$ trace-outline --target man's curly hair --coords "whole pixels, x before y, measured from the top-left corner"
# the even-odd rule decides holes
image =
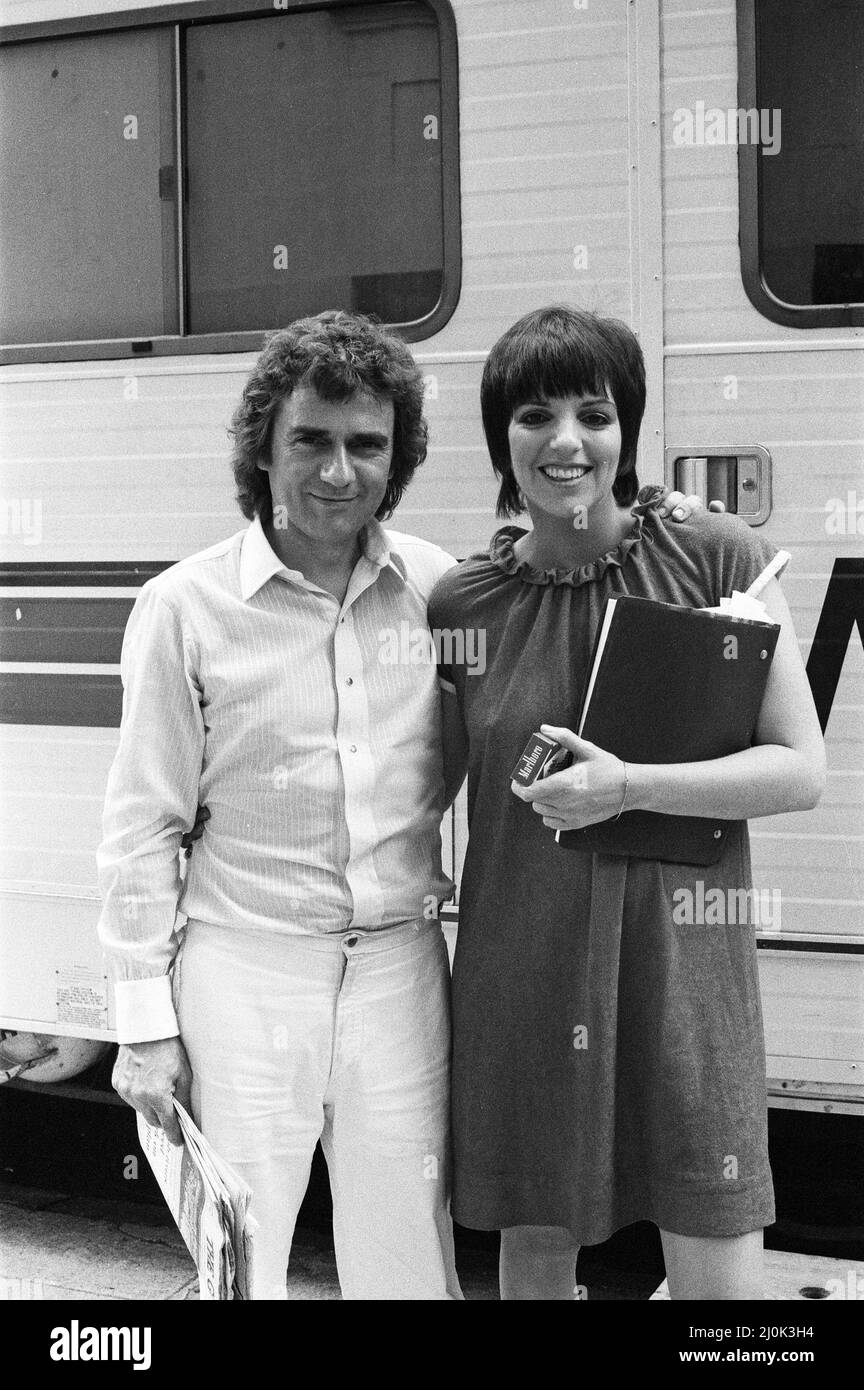
[[[423,413],[424,391],[422,374],[405,343],[368,316],[331,309],[314,316],[303,318],[269,335],[243,391],[241,402],[233,416],[230,432],[234,440],[232,463],[240,508],[247,518],[270,516],[271,498],[268,474],[259,467],[261,460],[269,461],[272,421],[278,406],[299,385],[311,385],[324,400],[343,402],[359,391],[392,400],[394,408],[393,454],[386,492],[375,516],[381,521],[391,516],[415,470],[426,458],[428,433]]]

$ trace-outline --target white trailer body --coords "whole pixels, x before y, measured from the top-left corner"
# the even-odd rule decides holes
[[[756,888],[781,891],[782,923],[759,932],[771,1103],[857,1112],[864,1103],[864,652],[864,381],[860,306],[786,315],[777,296],[757,288],[741,257],[759,254],[760,177],[773,155],[718,136],[716,112],[736,112],[758,76],[755,25],[773,21],[762,0],[589,0],[456,0],[427,7],[440,44],[440,86],[423,88],[415,114],[444,164],[442,309],[407,332],[426,377],[432,449],[392,523],[464,557],[482,547],[495,527],[495,487],[479,423],[479,383],[483,360],[494,339],[523,312],[561,300],[622,317],[640,333],[649,372],[649,401],[641,440],[640,481],[728,487],[728,500],[793,555],[784,585],[827,727],[829,786],[817,810],[751,823]],[[255,334],[188,335],[176,331],[66,335],[60,347],[26,343],[8,351],[0,368],[3,518],[0,602],[3,615],[0,870],[0,1028],[111,1039],[114,1012],[95,931],[99,908],[94,863],[106,777],[118,736],[120,635],[137,589],[153,570],[207,546],[244,525],[233,501],[226,427],[255,355]],[[289,27],[302,19],[293,0],[269,6],[199,0],[177,5],[107,0],[4,0],[0,50],[45,44],[45,60],[105,30],[121,36],[162,25],[183,112],[197,98],[180,90],[186,26],[236,17]],[[826,189],[830,225],[815,240],[853,249],[816,257],[825,274],[842,275],[861,233],[861,206]],[[466,835],[464,796],[441,832],[457,881]],[[864,53],[837,41],[838,61],[859,81]],[[859,35],[847,0],[830,0],[834,20]],[[70,223],[70,257],[90,255],[92,243]],[[370,6],[348,6],[359,45]],[[156,98],[135,90],[139,107],[167,119]],[[393,81],[394,111],[414,78]],[[773,247],[772,275],[793,266]],[[831,138],[854,145],[862,133],[839,129]],[[388,19],[378,4],[368,23]]]

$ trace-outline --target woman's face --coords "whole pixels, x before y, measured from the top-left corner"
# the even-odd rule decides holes
[[[507,431],[514,478],[529,510],[587,525],[590,509],[602,502],[613,502],[612,487],[616,478],[621,448],[621,431],[616,408],[610,394],[531,399],[520,405],[514,413]]]

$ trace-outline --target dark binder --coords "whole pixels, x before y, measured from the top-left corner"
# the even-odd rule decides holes
[[[778,625],[626,595],[608,600],[595,644],[578,730],[581,736],[628,762],[667,764],[715,759],[750,747],[780,629]],[[706,865],[718,861],[732,821],[670,815],[636,810],[582,829],[560,833],[561,846],[618,855]]]

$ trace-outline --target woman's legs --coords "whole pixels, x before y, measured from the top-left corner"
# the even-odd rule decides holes
[[[761,1300],[765,1298],[763,1282],[763,1233],[761,1229],[738,1237],[690,1237],[660,1230],[670,1295],[673,1300]],[[575,1270],[580,1246],[568,1229],[548,1226],[521,1226],[501,1230],[500,1290],[501,1300],[573,1301],[576,1287]]]
[[[736,1237],[691,1237],[660,1230],[670,1296],[673,1300],[760,1300],[765,1298],[763,1282],[763,1233],[761,1229]]]
[[[531,1300],[554,1301],[574,1299],[576,1262],[580,1246],[568,1229],[554,1226],[517,1226],[502,1230],[499,1269],[501,1300]]]

